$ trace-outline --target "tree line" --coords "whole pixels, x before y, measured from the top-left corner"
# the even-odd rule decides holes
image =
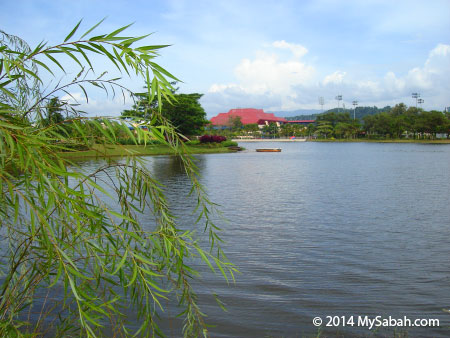
[[[401,102],[389,111],[364,117],[363,129],[368,137],[375,137],[379,136],[389,138],[413,137],[414,138],[428,138],[435,139],[437,134],[447,134],[447,139],[450,133],[450,113],[433,110],[427,111],[414,107],[408,107]]]
[[[260,128],[256,125],[243,125],[237,117],[230,121],[227,128],[215,131],[226,136],[250,135],[270,138],[295,136],[304,137],[350,139],[358,138],[381,139],[398,139],[402,138],[425,139],[434,139],[439,136],[448,138],[450,134],[450,113],[433,110],[428,111],[415,107],[408,107],[401,103],[392,108],[388,106],[381,109],[374,107],[362,107],[360,115],[366,114],[361,118],[353,118],[353,111],[339,112],[335,109],[315,116],[315,122],[308,125],[301,125],[289,123],[278,126],[273,122]]]
[[[354,109],[339,108],[335,108],[325,111],[324,113],[318,114],[301,115],[290,117],[284,117],[288,120],[316,120],[318,116],[323,114],[332,112],[337,113],[347,113],[352,117],[354,113],[357,119],[361,119],[368,115],[372,115],[389,111],[393,108],[390,106],[386,106],[382,108],[379,108],[375,106],[371,107],[372,106],[363,106],[361,107],[356,107],[354,111]]]

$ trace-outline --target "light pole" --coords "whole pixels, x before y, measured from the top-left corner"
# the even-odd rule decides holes
[[[342,95],[338,95],[334,98],[338,101],[338,114],[339,112],[339,103],[342,99]]]
[[[422,105],[420,104],[424,103],[424,100],[420,98],[417,100],[418,104]]]
[[[325,97],[319,97],[318,99],[319,101],[320,106],[321,104],[322,111],[323,113],[324,98]]]
[[[358,101],[356,100],[355,99],[352,103],[354,107],[354,119],[355,121],[355,116],[356,106],[358,105]]]
[[[418,98],[420,97],[420,93],[412,93],[412,98],[415,98],[416,100],[416,108],[417,110]]]

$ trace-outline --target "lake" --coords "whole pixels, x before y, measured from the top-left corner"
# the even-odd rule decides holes
[[[450,308],[450,146],[424,144],[338,143],[241,143],[247,150],[239,153],[202,155],[196,156],[203,183],[212,200],[220,205],[228,222],[222,224],[225,253],[241,272],[236,277],[236,283],[229,285],[221,278],[205,271],[196,286],[208,322],[216,326],[210,330],[212,337],[311,337],[319,333],[323,336],[390,336],[406,334],[410,337],[423,336],[450,336],[450,313],[443,311]],[[170,155],[147,158],[155,176],[166,184],[166,192],[183,227],[192,227],[191,200],[185,197],[190,187],[178,160]],[[440,327],[370,328],[358,326],[358,316],[373,319],[377,316],[384,318],[439,319]],[[326,327],[327,316],[354,317],[354,325]],[[282,153],[255,153],[257,147],[281,147]],[[209,293],[217,293],[229,311],[223,313]],[[165,325],[173,336],[180,336],[175,323],[168,318]],[[320,329],[313,325],[313,317],[321,317],[323,323]],[[176,313],[169,311],[167,317]]]

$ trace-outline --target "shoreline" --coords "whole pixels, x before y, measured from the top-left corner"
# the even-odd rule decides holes
[[[238,142],[304,142],[308,140],[305,138],[287,139],[278,138],[276,139],[237,139],[233,138],[232,141],[240,143]]]
[[[145,156],[168,155],[175,155],[175,152],[169,147],[165,145],[105,145],[107,146],[100,145],[96,145],[92,149],[84,151],[65,152],[61,154],[65,159],[79,159],[102,158],[113,157],[136,156]],[[237,151],[227,148],[229,147],[218,147],[196,146],[186,146],[189,154],[201,154],[224,153],[233,153]]]
[[[310,139],[300,138],[292,140],[290,139],[282,139],[279,138],[275,139],[233,139],[231,140],[239,143],[242,142],[324,142],[337,143],[335,142],[344,143],[411,143],[434,144],[450,144],[450,139],[425,140],[407,139],[388,139],[384,140],[368,139]]]

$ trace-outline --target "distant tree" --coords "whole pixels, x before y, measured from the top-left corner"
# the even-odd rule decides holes
[[[293,136],[295,132],[293,126],[295,125],[287,123],[282,125],[281,124],[280,132],[281,136],[287,137],[292,136]]]
[[[375,133],[375,129],[376,117],[373,115],[365,115],[363,119],[363,130],[367,133],[365,134],[369,137],[373,134]]]
[[[230,116],[227,124],[231,129],[233,131],[238,131],[242,129],[243,128],[243,124],[240,116]]]
[[[336,137],[341,138],[347,136],[349,133],[350,128],[350,124],[341,122],[339,122],[334,128],[334,133]]]
[[[307,136],[311,137],[314,133],[316,128],[316,125],[312,123],[310,123],[306,128]]]
[[[403,103],[399,103],[394,106],[394,108],[392,108],[391,113],[394,116],[399,116],[405,114],[405,113],[407,110],[407,108],[405,104]]]
[[[272,122],[268,124],[270,125],[265,125],[262,130],[264,134],[267,134],[271,136],[271,137],[275,137],[278,136],[279,132],[279,128],[276,123]]]
[[[316,122],[326,122],[330,124],[334,127],[336,124],[340,122],[345,123],[349,123],[352,121],[348,112],[339,113],[331,112],[327,112],[317,116]]]
[[[41,120],[42,125],[47,126],[49,125],[61,123],[64,119],[63,115],[62,114],[64,103],[60,101],[58,97],[54,97],[50,99],[45,107],[46,115],[46,117]]]
[[[193,135],[198,135],[203,132],[204,128],[209,122],[206,118],[206,113],[199,101],[203,94],[194,93],[190,94],[174,94],[174,99],[171,105],[167,100],[163,100],[161,112],[180,133],[186,136]]]
[[[333,126],[330,122],[326,121],[319,121],[315,130],[316,133],[326,138],[331,135],[332,135],[333,131]]]
[[[149,104],[149,100],[147,94],[140,93],[142,94],[138,94],[140,98],[131,110],[126,110],[122,112],[121,117],[142,117],[151,118],[154,110],[160,108],[162,115],[169,120],[179,133],[186,136],[194,135],[198,135],[202,133],[205,127],[209,122],[206,118],[206,113],[201,105],[199,101],[203,94],[194,93],[192,94],[174,94],[170,101],[166,98],[161,98],[161,108],[157,102],[158,101],[153,101]]]
[[[365,116],[370,115],[374,115],[383,112],[389,112],[391,109],[390,105],[382,108],[379,108],[375,106],[371,107],[367,106],[356,107],[355,114],[356,118],[362,120]],[[353,110],[347,109],[342,110],[341,107],[338,112],[337,108],[333,108],[321,114],[302,115],[286,117],[287,120],[316,120],[319,115],[330,113],[345,113],[349,114],[353,117]]]
[[[145,119],[150,117],[152,109],[151,104],[148,103],[148,98],[147,93],[134,93],[136,100],[131,109],[126,110],[122,111],[121,116],[124,117],[132,117]]]
[[[259,125],[255,123],[253,124],[248,124],[244,125],[244,131],[253,133],[254,132],[258,132],[260,130],[258,126]]]
[[[419,132],[429,134],[432,138],[436,138],[436,133],[445,132],[447,121],[445,115],[441,112],[434,110],[429,112],[425,111],[421,112],[417,120],[417,127]]]
[[[413,137],[415,138],[417,133],[416,126],[416,122],[419,116],[420,110],[415,107],[409,107],[400,118],[403,129],[408,133],[413,133]]]

